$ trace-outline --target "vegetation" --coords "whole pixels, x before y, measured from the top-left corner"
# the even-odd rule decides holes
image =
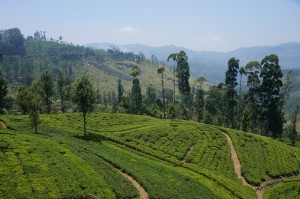
[[[300,179],[298,178],[293,178],[295,179],[285,180],[284,179],[283,183],[269,189],[265,191],[264,195],[263,196],[264,199],[269,199],[290,198],[298,198],[300,194]]]
[[[167,121],[143,116],[100,114],[93,113],[88,115],[90,124],[87,128],[90,133],[87,136],[88,141],[84,140],[79,127],[80,114],[70,114],[41,115],[42,122],[40,126],[39,134],[34,135],[42,140],[47,140],[61,148],[52,147],[49,153],[53,153],[65,156],[69,154],[71,157],[76,156],[75,160],[82,161],[85,166],[80,168],[85,170],[83,176],[87,172],[96,172],[97,174],[88,174],[92,178],[98,178],[98,181],[84,178],[85,182],[91,181],[96,184],[101,179],[107,182],[96,188],[84,184],[84,190],[73,191],[74,197],[79,197],[89,192],[101,197],[103,192],[110,193],[107,197],[114,198],[111,194],[113,192],[116,198],[137,197],[137,192],[128,181],[120,176],[116,169],[118,169],[130,174],[141,184],[145,187],[151,198],[182,198],[203,196],[206,198],[255,198],[255,194],[253,190],[244,186],[233,177],[232,166],[228,163],[230,172],[225,174],[226,167],[222,166],[220,161],[219,171],[202,170],[202,166],[197,166],[196,157],[191,152],[191,157],[186,166],[180,160],[168,158],[161,152],[153,150],[149,153],[142,151],[148,148],[145,141],[140,144],[143,149],[135,148],[132,142],[126,141],[122,141],[121,134],[127,131],[131,133],[134,129],[139,136],[144,131],[143,126],[149,126],[157,124],[157,128],[165,129],[163,124]],[[3,117],[6,124],[16,130],[1,129],[1,137],[13,134],[17,140],[19,136],[32,136],[31,129],[27,122],[27,117],[23,116],[10,116],[8,115]],[[206,131],[217,131],[215,136],[219,137],[219,141],[214,143],[216,147],[220,141],[226,142],[219,131],[212,127],[199,126],[195,123],[177,121],[176,123],[191,128],[192,131],[198,128],[200,138],[204,138],[201,134]],[[68,158],[61,162],[61,164],[67,164],[66,169],[71,167],[75,170],[79,167],[68,163]],[[64,170],[51,173],[51,178],[58,179]],[[228,146],[224,144],[223,148],[215,152],[223,155],[222,149],[229,153]],[[44,141],[36,144],[41,148],[50,146],[43,145]],[[2,153],[4,148],[11,152],[11,147],[0,147]],[[46,189],[42,189],[41,194],[48,194]],[[33,197],[37,196],[35,192],[28,191]],[[172,131],[169,137],[176,135],[176,132]],[[189,133],[180,132],[187,137],[189,137]],[[222,158],[215,157],[215,160],[224,161]],[[54,194],[54,198],[65,197]],[[227,153],[225,163],[230,159]],[[80,181],[82,177],[77,176],[76,180]],[[217,139],[210,138],[212,143]],[[76,182],[65,182],[70,185]],[[29,141],[35,143],[35,138]],[[202,148],[201,142],[197,147]],[[209,137],[209,132],[204,134]],[[68,179],[72,181],[74,177]],[[81,175],[80,170],[77,173]],[[197,136],[198,132],[193,135]]]
[[[103,198],[112,198],[113,194],[100,174],[94,170],[84,161],[75,155],[65,147],[48,139],[45,139],[30,135],[17,134],[11,131],[0,134],[1,146],[0,156],[1,160],[0,170],[1,172],[1,178],[0,197],[5,198],[79,198],[88,193],[92,193]]]
[[[249,183],[257,185],[264,181],[269,177],[274,178],[282,176],[287,176],[292,175],[298,173],[299,169],[300,157],[299,155],[300,149],[288,146],[280,142],[276,142],[269,138],[249,133],[241,133],[237,131],[226,129],[225,131],[230,135],[236,148],[242,168],[242,173],[243,175]]]
[[[298,174],[300,170],[300,149],[286,145],[274,139],[290,137],[293,145],[297,147],[297,123],[298,107],[292,115],[291,125],[287,125],[284,132],[284,108],[293,89],[294,73],[289,72],[284,80],[277,54],[267,55],[261,62],[251,61],[244,67],[239,68],[239,59],[229,58],[225,81],[206,88],[204,76],[194,81],[190,80],[188,57],[184,51],[170,54],[168,58],[176,62],[174,73],[154,56],[148,59],[142,54],[124,53],[115,47],[107,51],[91,49],[64,43],[61,36],[57,41],[46,38],[45,32],[39,31],[25,39],[18,28],[0,31],[0,113],[11,113],[0,117],[0,160],[5,163],[0,166],[0,180],[4,185],[0,187],[0,197],[20,198],[81,198],[89,192],[104,198],[139,198],[138,192],[122,173],[132,176],[148,193],[151,198],[221,198],[255,198],[254,190],[242,184],[241,180],[237,178],[232,159],[230,147],[224,133],[231,135],[241,166],[242,174],[249,183],[256,186],[269,179]],[[281,185],[274,187],[274,192],[268,192],[266,197],[279,197],[283,194],[297,194],[288,188],[288,184],[294,187],[298,187],[298,181],[286,181]],[[242,93],[242,77],[247,77],[248,90]],[[79,113],[63,113],[82,111],[84,136],[81,131],[81,118]],[[273,139],[243,132],[240,129],[275,138]],[[174,94],[176,82],[180,96]],[[178,120],[177,119],[194,120],[199,122]],[[220,126],[232,127],[234,129],[227,129]],[[27,116],[17,114],[29,114],[29,122]],[[99,112],[108,112],[114,114],[104,114]],[[161,120],[152,117],[165,118]]]
[[[7,94],[8,90],[7,92],[7,84],[2,74],[1,69],[0,71],[0,113],[4,112],[3,111],[2,108],[3,110],[4,102],[4,98]]]
[[[77,81],[75,88],[73,99],[74,102],[78,104],[79,108],[79,112],[80,110],[83,114],[84,134],[85,138],[87,136],[86,129],[86,116],[88,112],[92,110],[95,96],[93,88],[91,82],[86,78],[88,77],[83,77]]]
[[[239,60],[234,58],[230,58],[228,62],[228,70],[226,71],[225,82],[226,91],[225,95],[226,103],[225,122],[227,126],[232,128],[236,128],[235,123],[237,122],[233,121],[236,119],[234,117],[236,112],[237,98],[237,92],[234,88],[238,85],[237,81],[237,77],[239,68]]]

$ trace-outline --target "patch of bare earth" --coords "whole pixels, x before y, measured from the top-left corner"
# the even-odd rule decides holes
[[[194,145],[190,147],[189,148],[189,149],[185,155],[182,161],[184,163],[186,163],[186,160],[188,156],[192,153],[194,146]]]
[[[149,196],[145,189],[132,177],[130,176],[126,173],[119,170],[120,173],[129,180],[138,191],[140,195],[141,198],[144,199],[149,199]]]

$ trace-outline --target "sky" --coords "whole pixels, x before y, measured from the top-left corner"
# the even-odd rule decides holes
[[[61,35],[64,41],[82,45],[89,43],[108,42],[119,44],[143,44],[153,46],[174,45],[200,51],[228,51],[243,47],[266,45],[277,45],[287,42],[300,42],[300,0],[173,0],[48,0],[0,0],[0,29],[19,28],[25,37],[32,34],[38,30],[46,31],[46,37],[57,39]]]

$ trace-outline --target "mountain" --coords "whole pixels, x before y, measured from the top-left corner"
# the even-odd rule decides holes
[[[248,62],[253,60],[260,61],[267,55],[272,54],[276,54],[279,56],[280,62],[282,69],[300,68],[300,43],[285,43],[280,45],[272,46],[266,46],[246,47],[227,52],[199,51],[195,51],[190,49],[179,47],[172,45],[157,47],[153,47],[145,45],[139,44],[125,44],[127,45],[108,43],[90,43],[85,46],[101,49],[108,49],[114,46],[118,47],[121,51],[138,53],[141,52],[146,55],[145,56],[149,57],[154,54],[158,59],[164,62],[167,62],[167,58],[170,53],[178,52],[183,49],[189,57],[189,61],[191,73],[194,76],[203,76],[207,78],[210,82],[216,83],[224,80],[224,75],[227,68],[227,62],[232,56],[240,60],[240,66],[244,65]]]

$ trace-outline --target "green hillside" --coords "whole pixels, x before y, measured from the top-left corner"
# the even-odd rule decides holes
[[[117,49],[107,51],[88,48],[81,46],[56,42],[57,41],[48,41],[37,39],[28,39],[24,41],[25,56],[16,54],[11,55],[8,47],[1,47],[0,52],[3,58],[0,63],[0,69],[4,75],[9,85],[10,90],[9,95],[16,95],[20,85],[29,84],[37,81],[43,71],[48,70],[50,71],[54,80],[58,79],[57,78],[58,71],[62,71],[64,75],[72,81],[81,76],[88,76],[93,82],[95,89],[98,89],[103,96],[106,92],[117,91],[117,80],[121,79],[126,93],[131,89],[132,83],[132,79],[130,75],[132,66],[138,65],[141,71],[140,79],[143,94],[145,94],[148,85],[152,84],[157,91],[161,91],[161,79],[157,72],[157,68],[162,66],[157,59],[155,61],[146,58],[143,54],[124,53]],[[173,73],[171,69],[167,68],[165,72],[165,88],[169,89],[173,89]]]
[[[281,179],[281,176],[287,176],[285,181],[272,189],[276,189],[277,197],[281,194],[295,194],[294,189],[284,188],[288,182],[289,176],[298,174],[300,167],[300,150],[268,138],[259,136],[189,121],[156,119],[151,117],[134,115],[93,113],[88,115],[88,140],[83,139],[82,126],[82,115],[77,113],[63,114],[41,115],[42,122],[38,130],[39,134],[33,134],[34,130],[29,125],[28,116],[15,116],[9,115],[1,116],[2,125],[7,127],[0,129],[0,157],[2,164],[0,164],[0,198],[8,197],[13,198],[80,198],[89,193],[102,198],[139,198],[139,193],[133,185],[123,174],[125,173],[135,179],[149,195],[149,198],[256,198],[255,186],[266,183],[273,179]],[[231,157],[232,152],[224,134],[224,132],[230,135],[236,148],[237,154],[241,164],[242,174],[251,185],[245,186],[237,176]],[[274,198],[267,189],[263,198]],[[299,188],[299,183],[294,179],[294,186]]]

